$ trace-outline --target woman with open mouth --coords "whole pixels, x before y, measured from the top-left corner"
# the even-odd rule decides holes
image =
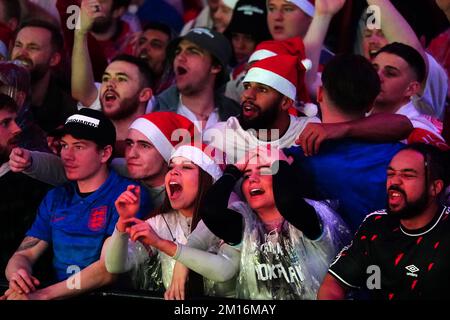
[[[236,166],[230,165],[225,169],[224,174],[208,191],[201,214],[207,229],[195,230],[191,236],[196,239],[211,238],[208,233],[212,232],[226,243],[218,253],[199,253],[183,246],[179,261],[209,279],[217,279],[226,274],[237,274],[235,297],[243,299],[285,300],[290,299],[316,299],[317,292],[331,262],[340,249],[349,243],[351,234],[344,222],[326,203],[304,199],[297,195],[296,190],[300,184],[285,155],[281,152],[259,149],[247,155],[247,160]],[[229,204],[229,197],[236,183],[243,178],[241,188],[245,201],[239,201]],[[175,274],[173,278],[179,281],[179,277]],[[226,246],[230,247],[225,251]]]
[[[107,269],[110,273],[121,273],[132,271],[133,286],[140,289],[159,291],[170,286],[175,261],[172,257],[177,253],[177,244],[185,244],[189,235],[197,226],[200,220],[199,210],[206,192],[222,173],[220,168],[209,155],[205,153],[203,148],[191,145],[182,145],[175,150],[171,157],[169,164],[169,170],[165,177],[166,198],[161,207],[151,214],[149,219],[145,221],[134,218],[139,206],[140,190],[133,186],[129,187],[115,202],[119,217],[114,234],[108,240],[105,260]],[[197,295],[203,295],[203,284],[198,275],[190,274],[191,288]],[[217,252],[219,245],[219,239],[213,236],[205,249]]]

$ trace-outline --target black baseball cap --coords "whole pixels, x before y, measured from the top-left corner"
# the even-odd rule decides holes
[[[75,138],[80,139],[89,140],[94,142],[101,147],[104,147],[110,145],[114,147],[116,139],[116,131],[114,126],[110,119],[105,116],[103,112],[87,108],[82,108],[76,113],[68,117],[63,127],[59,133],[62,136],[67,134],[71,135]]]

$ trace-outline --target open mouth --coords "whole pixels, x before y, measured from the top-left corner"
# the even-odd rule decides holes
[[[396,190],[390,190],[388,191],[389,203],[392,205],[396,205],[400,204],[403,200],[405,198],[403,193]]]
[[[251,102],[249,101],[244,101],[242,104],[243,115],[246,117],[250,117],[257,113],[258,111],[258,107]]]
[[[182,186],[177,182],[172,181],[170,182],[169,183],[169,197],[172,199],[178,198],[181,194],[183,190]]]
[[[117,93],[115,93],[115,92],[111,90],[107,90],[104,95],[104,98],[106,102],[114,102],[118,97]]]
[[[20,58],[20,57],[15,59],[13,59],[21,65],[26,68],[30,68],[33,64],[31,60],[24,58]]]
[[[264,194],[264,190],[260,188],[254,188],[250,189],[250,194],[253,198],[253,196],[257,196],[263,194]]]
[[[145,51],[141,51],[140,55],[139,53],[139,58],[144,60],[148,60],[149,57],[146,51],[144,50]]]
[[[183,68],[185,67],[178,66],[176,69],[176,75],[181,76],[187,73],[187,69]]]
[[[274,31],[278,33],[283,32],[284,28],[284,27],[280,25],[276,25],[275,27],[274,25]]]

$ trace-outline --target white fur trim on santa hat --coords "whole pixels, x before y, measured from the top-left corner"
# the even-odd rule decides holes
[[[171,159],[178,157],[183,157],[190,160],[201,168],[206,172],[212,176],[214,182],[218,180],[222,175],[222,171],[218,165],[198,147],[190,145],[184,145],[177,148],[170,158]]]
[[[285,0],[293,3],[308,15],[311,17],[315,16],[314,15],[315,9],[314,5],[307,0]]]
[[[243,82],[254,82],[263,84],[269,86],[291,99],[295,101],[296,97],[296,86],[285,78],[271,71],[262,68],[254,67],[249,70],[244,79]]]
[[[168,162],[172,153],[174,149],[173,145],[157,126],[152,122],[144,118],[138,118],[131,124],[129,128],[137,130],[146,136],[159,152],[167,162]]]
[[[253,61],[258,61],[263,59],[277,55],[275,52],[265,49],[260,49],[262,50],[258,50],[253,53],[248,60],[248,63],[255,62]]]
[[[234,9],[238,0],[223,0],[223,3],[228,7],[232,9]]]

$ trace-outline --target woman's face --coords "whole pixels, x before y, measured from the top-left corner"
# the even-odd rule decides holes
[[[272,184],[272,175],[269,162],[259,161],[259,156],[257,161],[249,161],[244,171],[244,178],[242,186],[242,191],[250,207],[257,212],[263,210],[270,210],[276,208],[275,203]]]
[[[198,193],[199,183],[199,168],[191,161],[183,157],[174,157],[169,164],[169,170],[165,177],[165,186],[169,200],[173,209],[187,211],[193,212],[193,207]]]

